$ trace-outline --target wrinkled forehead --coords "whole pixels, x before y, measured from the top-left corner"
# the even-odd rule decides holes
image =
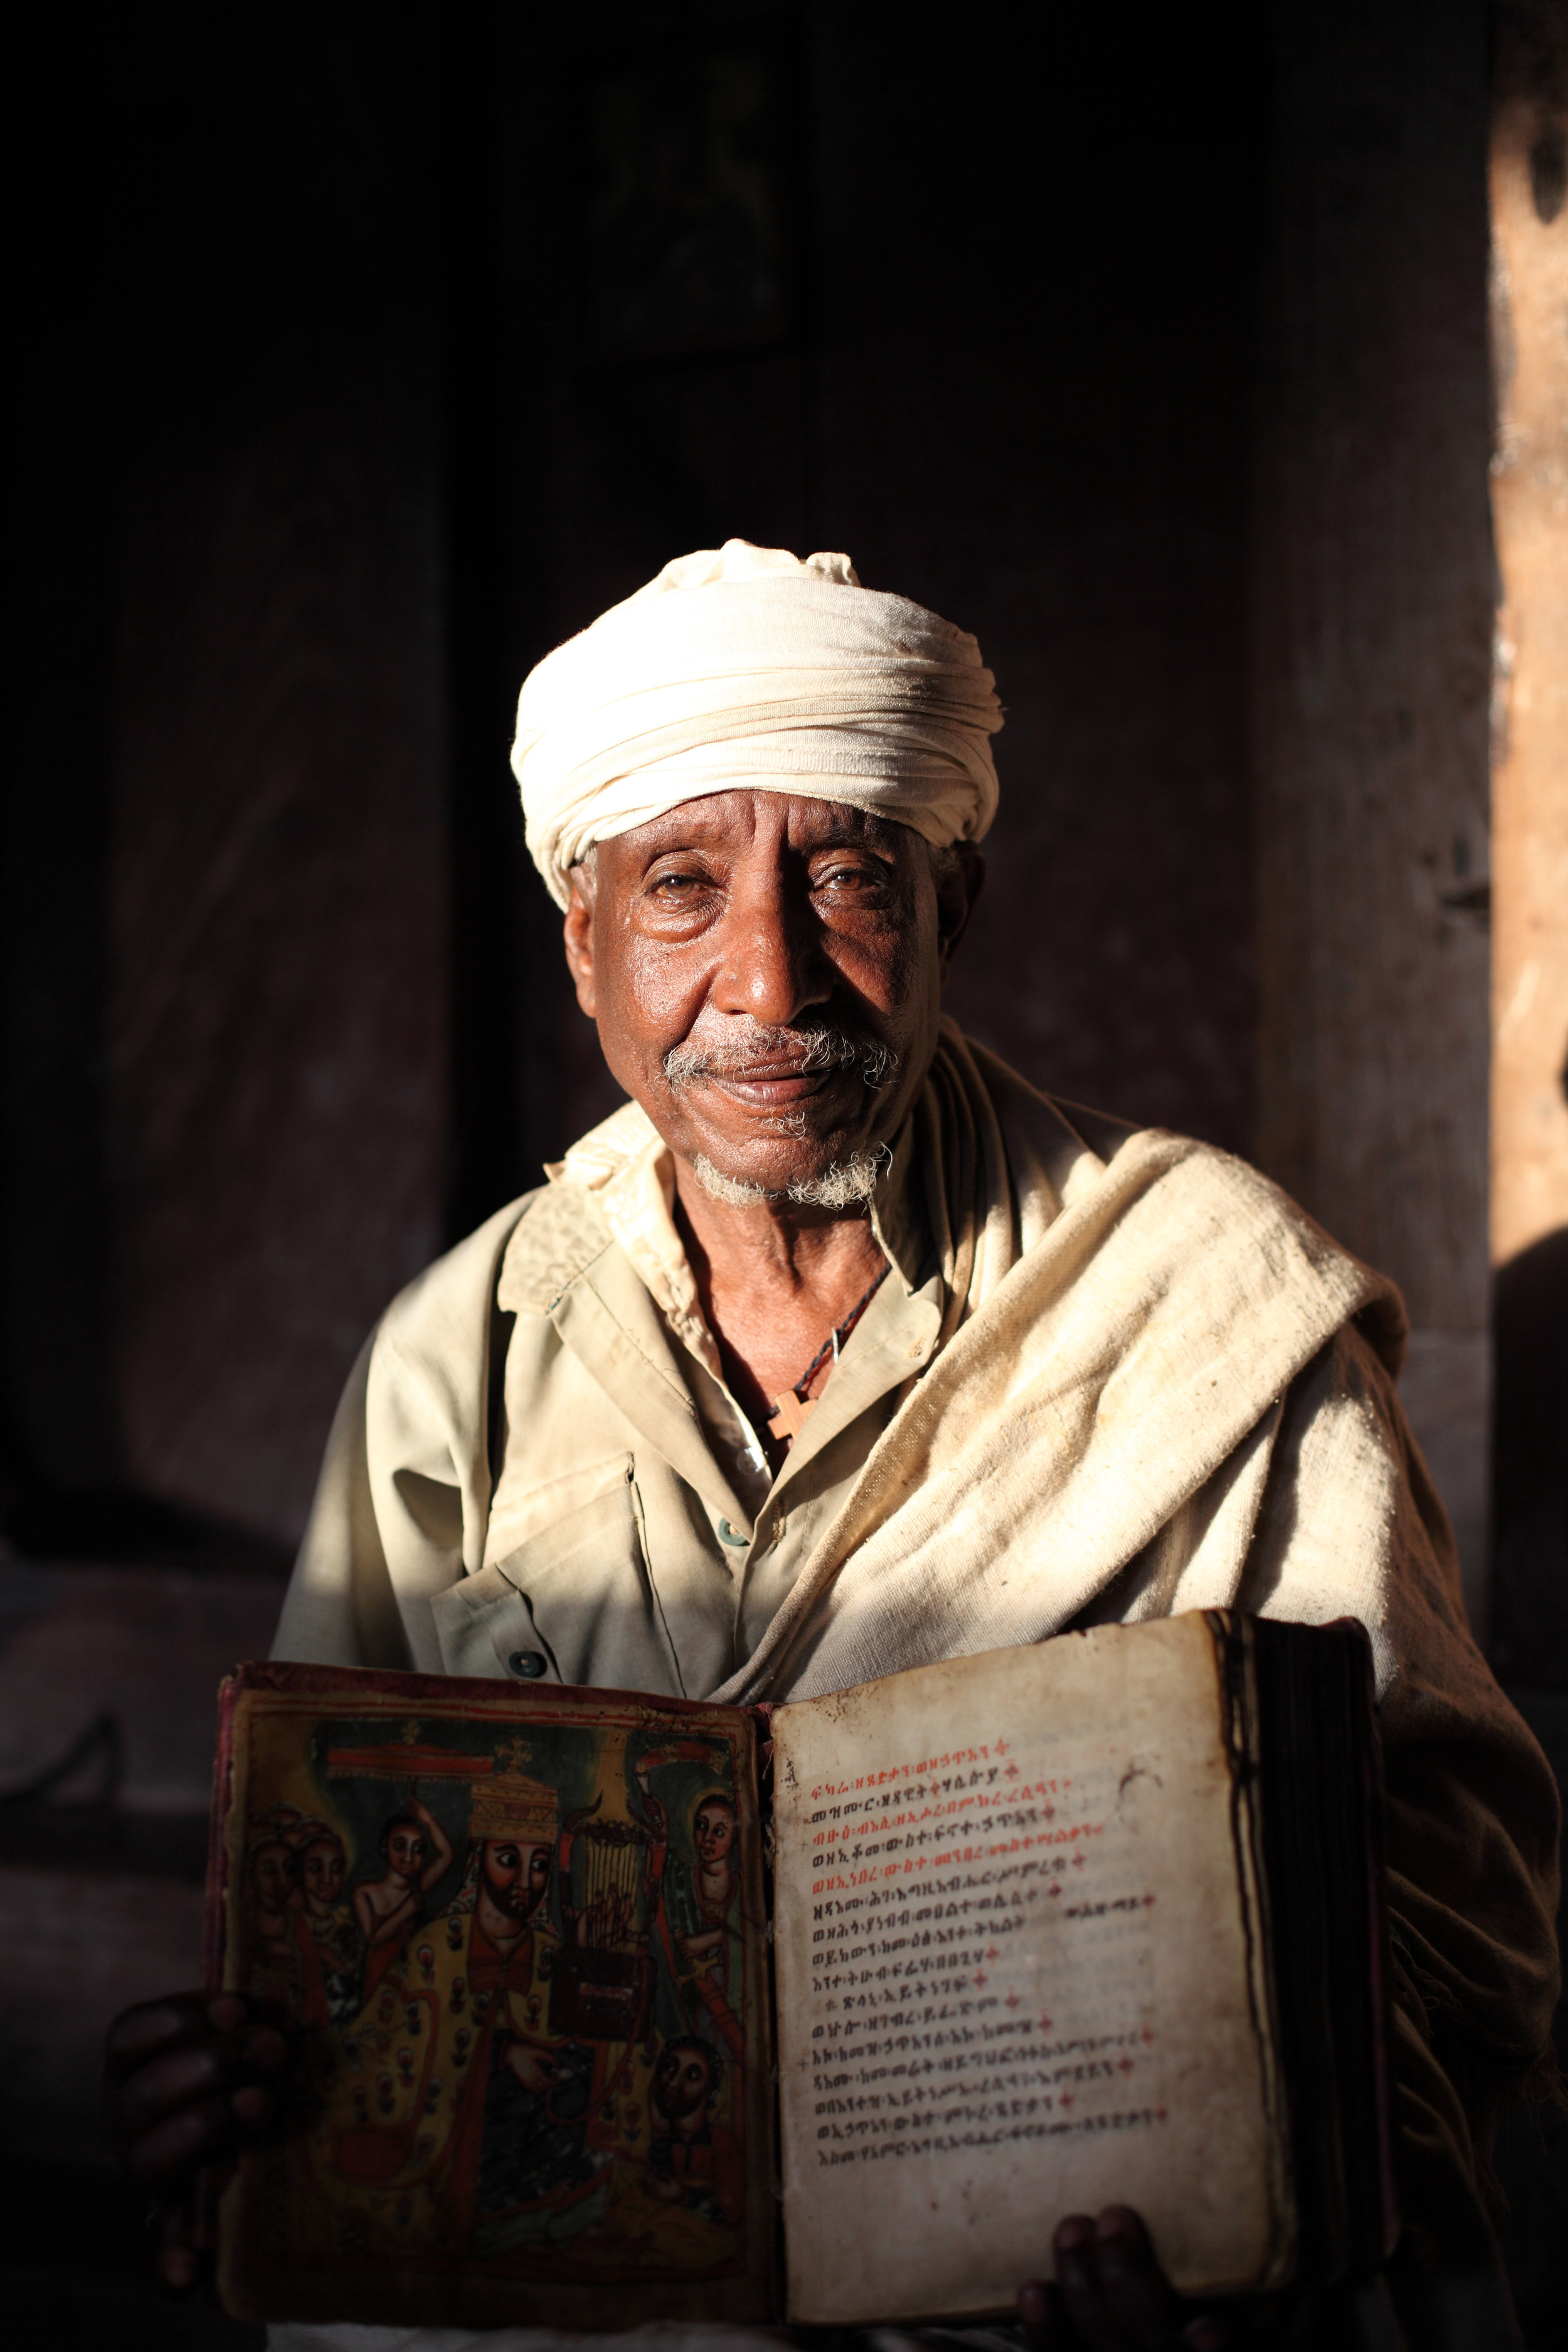
[[[594,845],[586,855],[595,868],[620,875],[639,872],[659,856],[685,848],[722,856],[807,854],[816,849],[855,845],[897,864],[930,855],[927,845],[916,829],[891,817],[848,803],[742,783],[684,801],[636,826]]]

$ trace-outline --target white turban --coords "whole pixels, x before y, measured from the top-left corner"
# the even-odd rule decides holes
[[[512,762],[521,791],[529,849],[558,904],[569,903],[569,870],[594,843],[630,831],[684,802],[743,784],[846,803],[899,820],[938,846],[984,836],[995,813],[998,785],[989,741],[1003,716],[974,638],[907,599],[864,589],[846,555],[818,552],[807,560],[732,539],[721,549],[673,560],[654,581],[542,660],[521,688]]]

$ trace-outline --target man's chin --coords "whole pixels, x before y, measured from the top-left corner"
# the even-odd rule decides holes
[[[837,1150],[783,1152],[776,1150],[724,1154],[722,1160],[699,1150],[689,1161],[699,1182],[710,1196],[729,1205],[742,1206],[795,1204],[846,1213],[869,1198],[889,1156],[887,1147],[855,1142]]]

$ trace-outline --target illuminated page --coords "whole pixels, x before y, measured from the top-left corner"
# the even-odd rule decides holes
[[[766,1929],[752,1733],[743,1712],[621,1694],[274,1664],[247,1667],[226,1691],[212,1904],[211,1980],[262,2001],[289,2030],[296,2063],[286,2126],[237,2167],[221,2204],[219,2279],[226,2305],[238,2315],[420,2326],[626,2327],[648,2320],[766,2319],[775,2305]]]
[[[1198,1614],[942,1664],[775,1713],[777,2011],[789,2317],[837,2325],[1008,2310],[1021,2282],[1050,2273],[1050,2234],[1064,2214],[1126,2202],[1143,2214],[1166,2272],[1185,2293],[1247,2287],[1274,2277],[1289,2249],[1279,2134],[1268,2126],[1273,2064],[1248,1953],[1245,1853],[1238,1860],[1215,1636]]]

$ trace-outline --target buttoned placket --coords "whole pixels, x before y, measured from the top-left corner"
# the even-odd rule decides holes
[[[906,1127],[871,1209],[873,1230],[892,1271],[858,1320],[776,1475],[770,1475],[757,1433],[726,1383],[689,1349],[680,1350],[700,1417],[729,1469],[731,1485],[745,1491],[753,1513],[750,1532],[721,1517],[713,1522],[734,1579],[734,1663],[738,1668],[754,1649],[896,1406],[900,1391],[924,1369],[937,1342],[943,1305],[942,1282],[932,1267],[929,1235],[911,1185],[912,1132]],[[888,1408],[873,1426],[859,1426],[885,1399]]]
[[[942,1283],[935,1275],[918,1287],[904,1283],[895,1263],[894,1273],[865,1312],[762,1503],[751,1543],[740,1566],[735,1608],[735,1662],[738,1668],[755,1648],[892,1412],[900,1393],[930,1360],[942,1320]],[[858,1428],[885,1400],[887,1408],[872,1426]],[[852,1433],[855,1442],[847,1449],[838,1441]]]

